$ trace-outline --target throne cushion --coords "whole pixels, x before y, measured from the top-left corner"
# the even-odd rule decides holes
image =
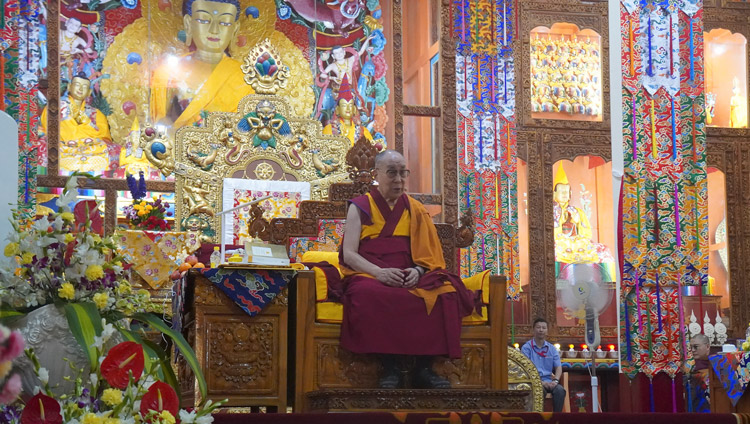
[[[341,323],[343,315],[343,304],[330,300],[328,294],[328,279],[323,269],[314,266],[313,269],[315,275],[316,297],[316,321],[326,323]],[[485,306],[481,307],[481,315],[475,312],[463,319],[463,325],[479,325],[487,323],[487,306],[489,303],[489,289],[490,271],[487,270],[462,280],[466,287],[471,290],[482,290],[482,302]],[[339,267],[338,252],[318,251],[307,251],[302,256],[302,262],[307,263],[315,263],[326,262],[335,267],[339,271],[339,275],[343,276],[340,271]]]

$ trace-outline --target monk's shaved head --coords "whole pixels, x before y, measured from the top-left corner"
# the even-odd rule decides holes
[[[393,158],[399,158],[404,159],[403,155],[397,151],[392,149],[386,149],[376,155],[374,165],[375,168],[379,168],[387,159]]]
[[[394,201],[404,193],[406,180],[410,172],[406,167],[406,160],[402,154],[394,150],[387,149],[376,155],[375,160],[373,175],[378,185],[378,190],[387,201]]]

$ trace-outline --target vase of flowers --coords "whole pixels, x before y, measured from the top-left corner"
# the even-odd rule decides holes
[[[195,373],[203,393],[205,383],[193,351],[182,335],[172,330],[161,318],[149,313],[153,308],[148,290],[135,290],[130,284],[113,236],[103,236],[92,230],[91,207],[87,202],[85,208],[70,208],[77,200],[78,178],[86,174],[74,174],[70,178],[57,202],[58,212],[37,219],[25,226],[14,220],[14,230],[7,238],[9,242],[2,250],[8,259],[0,267],[0,320],[10,324],[26,335],[42,360],[48,357],[54,362],[65,364],[64,359],[73,361],[76,372],[82,368],[77,361],[83,356],[84,370],[94,370],[98,366],[95,346],[107,325],[111,325],[126,339],[148,344],[138,333],[129,330],[127,321],[137,320],[170,337]],[[149,357],[165,361],[166,354],[155,345],[149,351]],[[76,340],[79,350],[73,348],[69,336]],[[55,374],[55,384],[62,384],[64,380]],[[70,386],[60,388],[62,392],[70,391]]]
[[[65,423],[102,423],[131,424],[140,423],[163,424],[175,424],[179,418],[180,423],[210,424],[213,420],[211,413],[225,401],[214,403],[207,401],[198,409],[192,411],[180,410],[178,394],[171,385],[164,382],[160,376],[171,375],[171,370],[165,370],[170,364],[157,361],[148,361],[148,354],[140,344],[132,341],[121,342],[111,347],[106,347],[117,330],[110,324],[105,324],[102,333],[93,346],[97,365],[88,373],[80,373],[72,379],[73,388],[61,396],[52,390],[52,374],[42,365],[33,348],[26,349],[26,356],[31,363],[40,383],[35,390],[35,395],[24,404],[0,405],[0,416],[8,423],[60,424]]]
[[[159,197],[153,197],[152,200],[146,200],[146,188],[145,183],[144,174],[141,170],[138,181],[131,175],[126,176],[127,181],[130,192],[133,199],[133,203],[125,207],[123,211],[129,222],[130,228],[151,231],[165,231],[169,230],[169,225],[165,218],[172,215],[168,212],[169,204],[165,202]]]

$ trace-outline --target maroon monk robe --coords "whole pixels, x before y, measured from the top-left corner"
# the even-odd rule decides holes
[[[341,347],[356,353],[370,353],[416,355],[446,355],[452,358],[461,358],[460,339],[462,317],[470,315],[478,301],[477,293],[467,290],[459,277],[442,269],[431,269],[427,265],[429,271],[418,280],[417,290],[388,286],[368,275],[358,274],[345,276],[342,302],[344,307],[341,337]],[[358,253],[372,263],[380,267],[405,269],[416,265],[412,258],[412,236],[419,235],[421,243],[428,242],[439,243],[436,230],[427,212],[420,203],[403,193],[392,210],[378,191],[374,189],[370,193],[386,223],[377,237],[360,240]],[[369,198],[366,194],[350,201],[358,208],[363,226],[373,224]],[[410,228],[410,237],[394,236],[393,232],[403,213],[410,214],[411,223]],[[427,250],[438,256],[433,262],[445,264],[439,244]],[[340,263],[345,270],[347,267],[342,248],[340,252]],[[429,314],[426,301],[430,296],[435,303]],[[424,237],[426,231],[431,237]]]

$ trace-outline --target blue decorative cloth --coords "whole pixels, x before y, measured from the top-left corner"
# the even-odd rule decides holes
[[[234,302],[250,316],[254,316],[262,311],[288,284],[297,272],[292,269],[287,270],[271,269],[238,269],[216,268],[201,269],[201,274],[219,288]]]
[[[750,365],[750,352],[728,352],[713,355],[709,357],[709,361],[715,373],[721,382],[733,406],[735,406],[745,391],[750,381],[750,371],[748,368]]]

